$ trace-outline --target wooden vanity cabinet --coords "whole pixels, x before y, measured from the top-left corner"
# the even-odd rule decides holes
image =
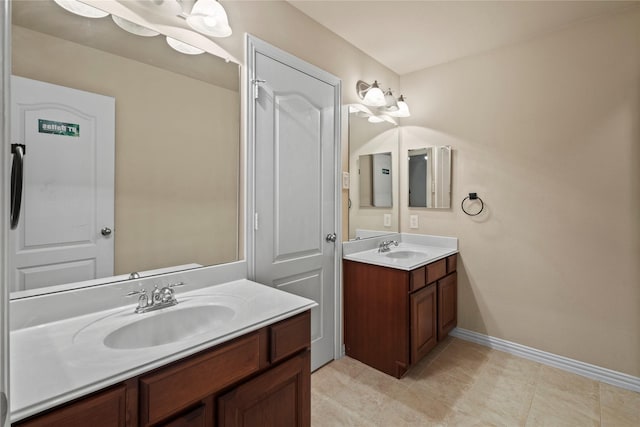
[[[298,315],[242,336],[131,379],[119,385],[77,400],[14,424],[27,427],[53,426],[68,427],[115,427],[136,426],[201,427],[249,425],[295,427],[310,426],[310,310]],[[251,420],[261,420],[254,424]]]
[[[251,427],[310,426],[310,351],[298,355],[257,377],[237,387],[218,399],[218,427]]]
[[[437,282],[437,295],[438,317],[438,341],[442,341],[457,324],[457,274],[454,270],[453,272]]]
[[[345,260],[343,272],[344,284],[344,330],[346,354],[381,371],[400,379],[411,365],[416,363],[437,345],[457,323],[456,254],[450,256],[410,271],[402,270]]]
[[[123,384],[98,392],[61,406],[44,414],[13,424],[13,426],[28,427],[125,427],[126,423],[126,387]]]

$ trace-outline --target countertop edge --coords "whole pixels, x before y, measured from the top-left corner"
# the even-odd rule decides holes
[[[312,302],[256,323],[235,331],[222,337],[218,337],[160,358],[104,379],[73,390],[42,402],[10,412],[10,422],[14,423],[79,398],[148,372],[197,353],[224,343],[233,339],[294,316],[315,307],[318,303]]]
[[[349,255],[344,255],[342,260],[348,260],[353,262],[357,262],[400,270],[406,271],[410,271],[423,266],[447,257],[460,252],[458,249],[451,249],[451,250],[440,255],[435,257],[429,258],[428,260],[417,263],[410,266],[405,266],[393,265],[388,263],[382,262],[377,262],[373,260],[366,259],[355,256]],[[356,255],[359,253],[356,253],[352,255]]]

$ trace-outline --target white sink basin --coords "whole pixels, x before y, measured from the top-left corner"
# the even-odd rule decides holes
[[[104,339],[105,346],[115,349],[135,349],[151,347],[175,342],[190,338],[200,334],[206,333],[223,325],[234,317],[236,313],[233,309],[226,306],[210,304],[211,305],[192,306],[170,310],[164,312],[160,311],[155,312],[153,316],[143,317],[139,320],[124,325],[108,334]]]
[[[427,254],[423,252],[414,251],[408,250],[399,250],[401,251],[390,252],[385,255],[386,257],[394,259],[407,259],[427,256]]]

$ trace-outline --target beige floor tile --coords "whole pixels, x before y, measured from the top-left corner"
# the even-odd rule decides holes
[[[454,338],[449,338],[423,360],[411,368],[404,378],[398,380],[350,358],[344,358],[327,365],[312,375],[312,423],[313,427],[332,426],[450,426],[454,427],[479,426],[549,426],[553,427],[600,426],[611,427],[640,426],[640,394],[624,390],[534,362]]]
[[[311,425],[314,427],[333,427],[340,426],[351,427],[370,426],[373,421],[365,418],[360,414],[343,407],[334,400],[317,393],[312,392],[311,405]]]
[[[536,388],[536,380],[540,365],[521,364],[514,360],[512,356],[506,357],[498,356],[496,363],[493,354],[491,359],[494,363],[486,365],[476,381],[455,406],[456,410],[464,414],[472,416],[493,425],[517,426],[525,424]],[[519,375],[517,367],[522,368]]]
[[[480,351],[472,346],[459,345],[457,341],[453,341],[433,362],[426,366],[421,375],[425,378],[443,375],[447,375],[455,378],[460,382],[471,385],[480,374],[484,366],[488,363],[490,356],[490,349]]]
[[[482,419],[474,415],[470,415],[460,412],[456,411],[452,411],[447,420],[447,426],[456,427],[487,427],[500,426],[503,424],[495,424]],[[514,426],[508,426],[511,427],[516,427]]]
[[[541,383],[549,385],[561,390],[565,390],[575,392],[579,392],[582,394],[597,395],[599,389],[597,381],[575,374],[552,367],[548,366],[542,365],[539,380]]]
[[[600,398],[602,427],[622,427],[631,426],[635,427],[640,426],[640,393],[635,392],[623,389],[606,384],[600,382]]]
[[[379,425],[390,426],[445,426],[451,410],[446,403],[440,400],[436,395],[425,392],[425,390],[418,388],[405,388],[397,392],[383,407],[378,421]]]
[[[596,426],[600,425],[599,387],[597,382],[577,375],[546,366],[542,366],[539,375],[535,393],[527,421],[527,426]]]
[[[366,366],[357,376],[356,379],[359,383],[390,397],[392,397],[397,393],[405,389],[409,386],[409,382],[401,380],[370,367]]]

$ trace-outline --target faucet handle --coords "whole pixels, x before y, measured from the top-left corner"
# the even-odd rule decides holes
[[[176,282],[178,283],[170,284],[166,287],[171,288],[185,286],[187,285],[183,282]]]
[[[126,294],[125,296],[130,297],[128,296],[142,295],[146,295],[146,293],[145,289],[141,289],[141,290],[132,291]]]

